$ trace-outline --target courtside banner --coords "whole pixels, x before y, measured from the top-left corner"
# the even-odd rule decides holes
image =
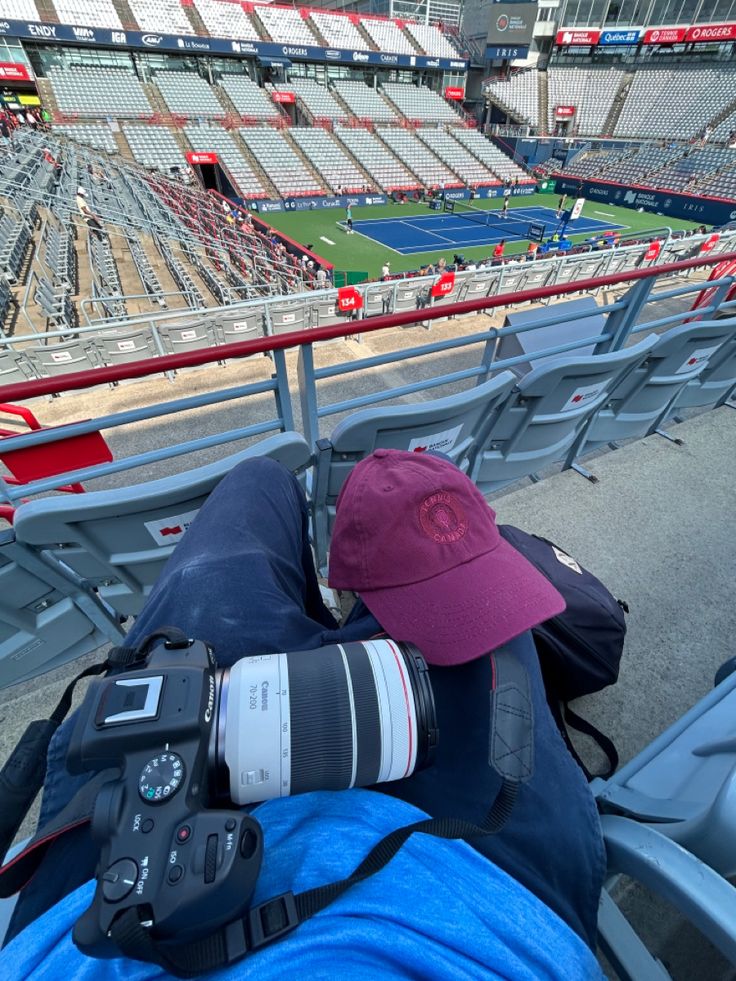
[[[574,221],[575,220],[580,217],[586,199],[583,197],[581,197],[576,200],[574,205],[571,211],[570,220]]]
[[[725,41],[736,40],[736,23],[723,23],[719,24],[710,24],[690,27],[686,33],[685,42],[696,43],[718,42]]]
[[[636,28],[635,29],[619,30],[606,30],[602,32],[598,42],[598,46],[632,46],[638,44],[640,37],[640,29]]]
[[[601,34],[600,30],[563,30],[557,32],[556,39],[557,46],[590,46],[597,45]]]
[[[653,45],[659,45],[680,43],[684,42],[687,32],[687,27],[662,27],[645,30],[642,40],[644,44]]]

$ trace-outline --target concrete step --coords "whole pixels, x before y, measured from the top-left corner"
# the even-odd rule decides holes
[[[38,93],[44,106],[50,113],[55,121],[62,115],[50,82],[48,79],[37,77],[36,81]]]
[[[141,29],[136,20],[127,0],[112,0],[113,6],[117,12],[124,29],[137,31]]]
[[[329,44],[316,23],[311,17],[308,20],[308,26],[318,39],[321,46],[325,48],[329,48],[334,47]]]
[[[626,72],[620,82],[611,107],[603,126],[603,133],[612,135],[620,116],[625,103],[628,92],[633,81],[634,76],[634,72]]]
[[[201,36],[209,36],[209,33],[203,20],[196,7],[192,4],[191,6],[184,6],[183,9],[194,31]]]
[[[118,153],[124,158],[137,163],[130,147],[121,128],[117,131],[113,131],[113,135]]]
[[[538,82],[538,114],[540,130],[544,133],[550,132],[549,105],[549,100],[548,77],[547,72],[539,71],[537,76]]]
[[[161,94],[156,85],[152,82],[147,82],[142,85],[154,111],[165,116],[170,116],[170,111]]]
[[[36,6],[38,10],[41,21],[45,23],[52,23],[56,24],[60,23],[57,13],[52,0],[37,0]]]

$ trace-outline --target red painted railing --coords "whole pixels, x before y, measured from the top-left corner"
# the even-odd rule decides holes
[[[614,285],[675,274],[736,259],[736,251],[725,254],[703,257],[563,284],[543,287],[417,310],[410,310],[366,319],[254,339],[247,341],[175,354],[121,365],[104,367],[52,377],[16,383],[0,387],[0,401],[9,402],[88,388],[94,386],[233,359],[325,341],[433,320],[483,311],[512,304],[516,305]]]

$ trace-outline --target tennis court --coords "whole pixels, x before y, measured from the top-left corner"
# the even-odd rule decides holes
[[[489,224],[479,223],[478,214],[475,210],[468,216],[458,212],[452,213],[417,215],[393,218],[354,220],[353,227],[356,232],[402,255],[495,244],[502,239],[526,239],[530,224],[545,224],[547,237],[552,235],[560,223],[554,208],[531,206],[510,209],[508,219],[501,219],[499,210],[489,210]],[[567,225],[566,236],[623,229],[627,227],[581,216]],[[344,221],[339,225],[344,228]]]

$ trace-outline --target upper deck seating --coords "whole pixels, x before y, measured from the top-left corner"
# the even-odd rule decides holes
[[[279,118],[280,113],[264,89],[245,75],[223,74],[218,82],[241,116],[252,119],[266,120]],[[231,4],[222,3],[223,7]]]
[[[431,57],[436,56],[452,59],[458,59],[459,53],[453,46],[449,40],[439,29],[435,24],[424,24],[407,21],[404,27],[412,37],[418,47]]]
[[[65,24],[105,28],[121,30],[123,26],[119,16],[111,0],[53,0],[57,15],[60,23]]]
[[[369,35],[379,51],[403,54],[417,54],[418,50],[393,20],[383,19],[377,19],[372,17],[362,16],[361,21],[362,27]]]
[[[275,43],[294,45],[320,46],[320,42],[312,30],[299,9],[273,6],[257,5],[255,10],[268,33]]]
[[[342,79],[334,82],[334,89],[353,115],[360,119],[365,119],[375,122],[397,123],[399,119],[397,112],[382,99],[377,91],[363,82],[355,80]]]
[[[425,123],[448,123],[456,125],[462,125],[463,121],[457,112],[438,94],[425,86],[400,83],[383,83],[383,92],[407,119],[421,121]]]
[[[200,126],[189,124],[184,129],[187,139],[195,150],[204,152],[211,151],[216,153],[232,176],[244,197],[262,197],[267,195],[261,180],[239,148],[239,141],[231,134],[216,126]]]
[[[203,78],[193,72],[163,71],[156,74],[155,82],[171,112],[189,118],[195,118],[199,116],[216,117],[225,117],[225,110],[217,99],[214,91]]]
[[[88,124],[53,125],[53,131],[74,140],[75,142],[110,153],[117,153],[117,146],[112,132],[108,126],[104,124],[88,123]]]
[[[70,69],[51,68],[47,76],[52,88],[60,110],[65,113],[104,118],[108,116],[132,117],[153,115],[153,110],[141,83],[135,75],[124,69],[105,69],[76,66]]]
[[[412,132],[402,129],[387,127],[377,127],[376,132],[389,147],[421,181],[424,186],[431,187],[437,185],[453,186],[460,183],[457,176],[439,158],[435,156],[421,140]]]
[[[532,182],[532,178],[510,158],[494,145],[491,141],[475,129],[452,129],[451,135],[463,145],[489,169],[503,181],[507,179],[514,181],[518,178],[521,184]]]
[[[498,183],[498,177],[493,173],[460,143],[448,133],[440,129],[424,128],[418,128],[416,134],[436,155],[466,183],[477,185],[484,184],[489,185]]]
[[[211,36],[215,37],[234,38],[249,40],[261,40],[260,35],[250,17],[238,3],[229,2],[229,0],[194,0],[195,6]]]
[[[294,150],[281,132],[268,127],[247,127],[239,131],[241,138],[274,184],[280,193],[288,195],[311,194],[323,193],[324,189],[309,171],[304,162]]]
[[[345,109],[335,98],[331,90],[312,79],[294,76],[287,84],[271,86],[276,90],[284,90],[294,92],[300,104],[316,119],[323,119],[341,122],[348,120],[349,114]]]
[[[391,154],[376,136],[366,130],[335,126],[335,135],[339,138],[381,189],[388,191],[395,189],[413,189],[419,185],[415,176]]]
[[[168,127],[148,124],[143,126],[138,125],[123,125],[122,130],[125,138],[136,160],[145,167],[152,168],[167,172],[174,166],[182,168],[186,165],[185,157],[172,132]]]
[[[35,0],[0,0],[0,18],[9,19],[15,19],[33,21],[41,21],[41,17],[35,3]]]
[[[353,161],[345,152],[340,144],[324,130],[320,128],[292,128],[290,132],[291,137],[299,146],[305,157],[311,161],[313,166],[321,175],[325,183],[334,191],[355,192],[363,189],[366,183],[365,178]]]
[[[196,33],[188,19],[184,8],[179,0],[127,0],[130,8],[141,30],[157,32],[164,30],[168,33],[180,35],[192,35]]]
[[[556,105],[571,105],[577,107],[573,123],[574,129],[582,134],[601,134],[624,73],[618,68],[609,66],[594,68],[550,66],[547,72],[548,84],[548,101],[550,116],[548,123],[550,132],[554,127],[554,114]]]
[[[536,69],[528,69],[503,80],[495,79],[488,83],[487,88],[491,97],[501,105],[509,110],[522,120],[535,127],[540,125],[538,97],[538,74]]]
[[[353,22],[349,16],[334,13],[327,11],[311,10],[310,18],[326,41],[328,45],[337,49],[362,50],[371,50],[370,46]]]

